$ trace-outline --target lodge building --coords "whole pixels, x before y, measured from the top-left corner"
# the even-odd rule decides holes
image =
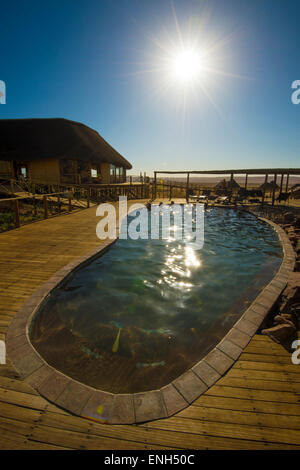
[[[61,118],[41,118],[37,119],[0,119],[0,180],[19,179],[24,179],[36,184],[109,184],[126,182],[126,170],[131,169],[132,165],[109,144],[93,129],[81,123]]]

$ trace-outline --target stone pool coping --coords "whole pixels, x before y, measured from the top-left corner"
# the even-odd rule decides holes
[[[108,241],[58,271],[25,302],[9,326],[6,337],[6,345],[7,355],[24,381],[37,390],[40,394],[51,402],[72,413],[101,423],[114,424],[133,424],[168,417],[187,407],[207,390],[232,367],[259,327],[285,287],[295,264],[295,252],[286,234],[282,228],[268,219],[257,218],[263,222],[270,224],[276,231],[283,248],[283,258],[281,266],[269,284],[265,287],[217,346],[195,365],[170,383],[160,389],[130,394],[114,394],[96,389],[79,382],[50,366],[35,349],[29,339],[30,325],[41,304],[55,287],[63,281],[72,273],[109,248],[116,240]]]

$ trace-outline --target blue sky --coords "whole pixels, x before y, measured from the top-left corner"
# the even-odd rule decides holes
[[[94,128],[113,146],[133,164],[133,174],[144,171],[151,175],[153,170],[182,170],[271,167],[298,167],[300,151],[300,107],[291,103],[291,83],[300,78],[300,30],[299,25],[300,9],[299,0],[169,0],[45,0],[41,2],[29,0],[12,0],[1,5],[1,28],[0,33],[1,55],[0,79],[5,81],[7,89],[6,104],[0,106],[0,118],[63,117],[82,122]],[[162,67],[172,52],[180,48],[180,36],[184,42],[197,38],[197,47],[210,51],[208,57],[211,70],[203,74],[204,79],[187,91],[184,111],[184,86],[168,82],[166,72]]]

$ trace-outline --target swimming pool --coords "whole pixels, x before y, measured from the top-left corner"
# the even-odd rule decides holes
[[[262,289],[272,278],[280,265],[282,257],[282,248],[274,230],[248,213],[226,208],[211,208],[205,214],[205,241],[202,250],[195,250],[187,239],[131,240],[119,240],[106,252],[75,272],[64,282],[54,290],[40,308],[32,325],[30,333],[32,344],[48,363],[72,378],[98,389],[116,393],[133,393],[156,389],[169,383],[200,360],[220,341]]]

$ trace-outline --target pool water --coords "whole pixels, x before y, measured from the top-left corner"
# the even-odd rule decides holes
[[[177,240],[173,238],[153,240],[118,240],[104,253],[71,275],[66,281],[53,291],[41,308],[31,328],[31,342],[49,364],[75,379],[93,387],[114,393],[134,393],[159,388],[169,383],[200,360],[220,341],[277,271],[282,259],[282,248],[275,232],[269,225],[259,221],[251,214],[226,208],[213,208],[206,211],[204,229],[205,239],[203,248],[197,251],[187,239]],[[128,215],[129,222],[134,218]]]

